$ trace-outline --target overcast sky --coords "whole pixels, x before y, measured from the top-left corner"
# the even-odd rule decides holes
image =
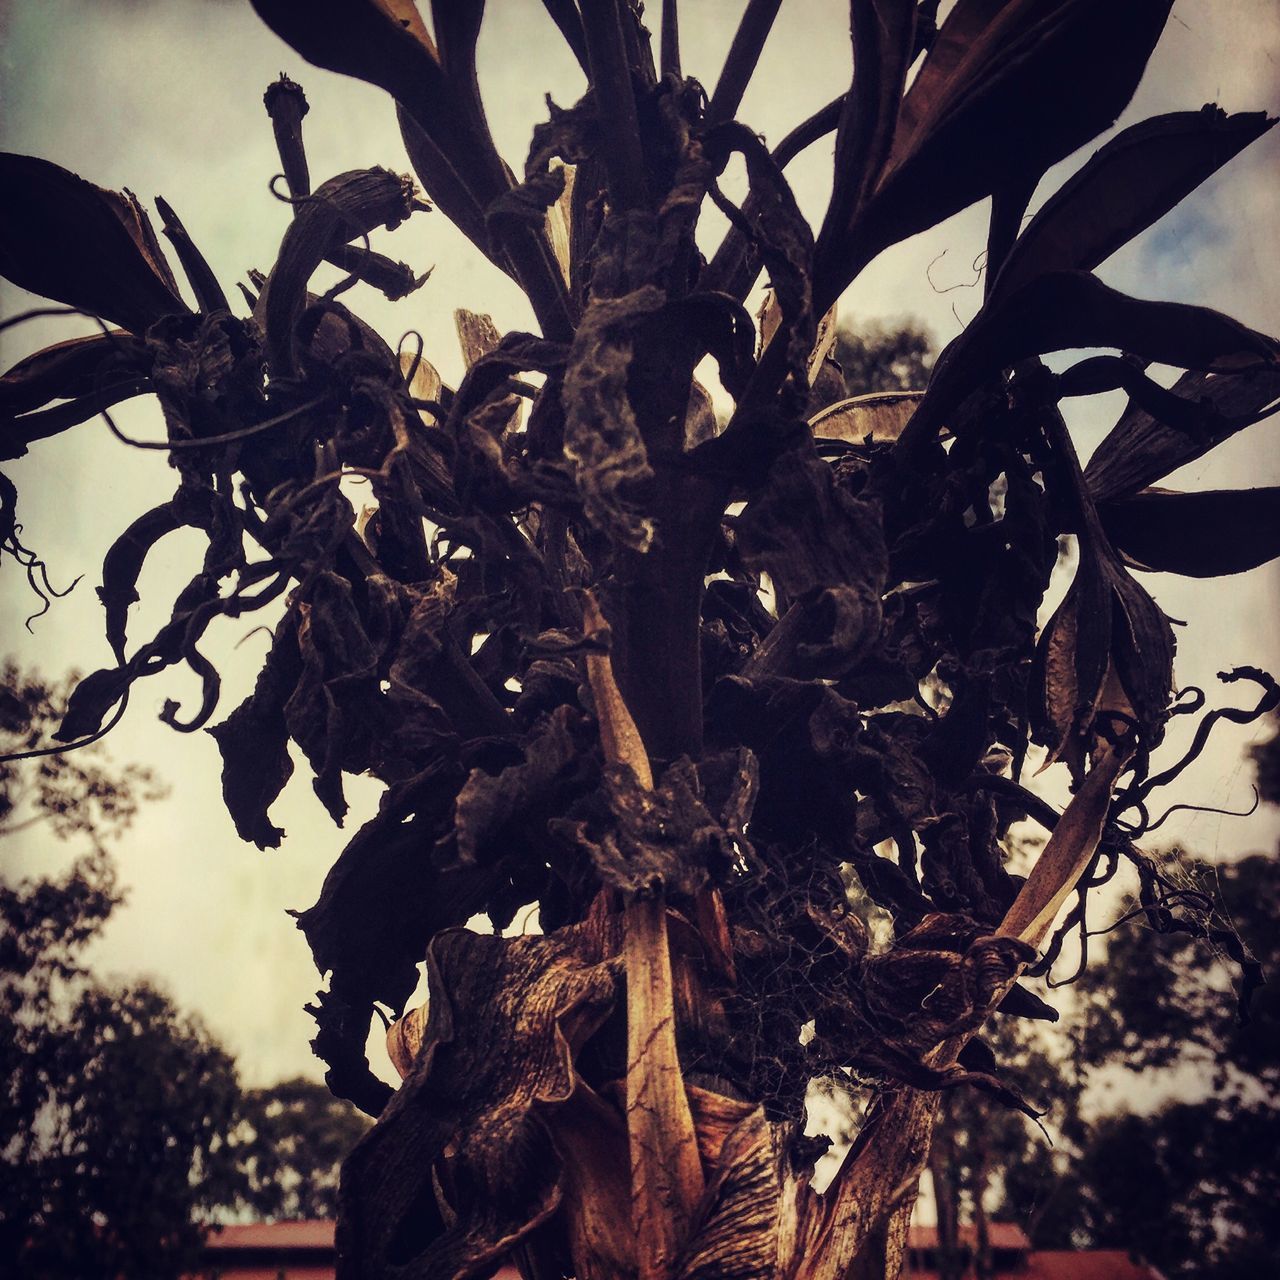
[[[235,0],[0,0],[0,146],[48,158],[106,187],[133,189],[145,203],[160,193],[172,204],[228,289],[251,267],[269,268],[289,213],[266,190],[279,167],[261,94],[282,69],[305,86],[312,108],[305,127],[313,183],[344,170],[378,164],[408,171],[390,104],[381,92],[306,65]],[[170,798],[147,808],[117,857],[130,896],[95,955],[103,972],[156,976],[233,1049],[251,1083],[321,1071],[307,1048],[313,1025],[300,1008],[319,982],[303,940],[283,911],[310,905],[347,835],[376,802],[377,787],[354,783],[347,834],[332,828],[311,793],[308,769],[300,768],[272,816],[290,832],[281,849],[264,853],[240,843],[219,801],[217,750],[206,734],[176,735],[155,720],[166,698],[197,698],[195,679],[175,670],[141,684],[110,746],[115,758],[149,764],[171,784]],[[27,634],[26,582],[11,562],[0,568],[0,651],[51,676],[110,664],[96,596],[102,553],[127,523],[174,488],[163,454],[131,452],[90,422],[38,447],[12,467],[26,540],[47,559],[55,584],[85,579]],[[1280,334],[1276,232],[1280,224],[1280,140],[1273,132],[1100,272],[1109,283],[1140,296],[1205,302],[1271,334]],[[1125,122],[1216,100],[1229,110],[1280,109],[1280,13],[1272,0],[1181,0]],[[427,354],[450,382],[462,372],[451,316],[456,306],[491,312],[501,330],[533,325],[520,293],[435,213],[375,239],[375,246],[434,274],[425,288],[397,305],[361,289],[344,298],[393,342],[411,326],[425,335]],[[1226,701],[1214,673],[1242,662],[1280,667],[1280,577],[1271,567],[1211,584],[1156,574],[1144,579],[1166,612],[1189,623],[1179,630],[1178,678]],[[480,45],[481,80],[497,143],[518,170],[547,92],[567,106],[584,88],[579,71],[536,0],[491,0]],[[978,308],[971,264],[986,239],[979,207],[892,251],[870,267],[841,304],[844,318],[918,316],[944,344]],[[741,115],[772,142],[848,85],[847,8],[836,0],[788,0]],[[1280,483],[1275,421],[1242,435],[1170,480],[1171,487],[1221,488]],[[1251,800],[1246,747],[1264,731],[1229,730],[1179,789],[1178,800],[1241,809]],[[1265,808],[1248,820],[1183,814],[1164,829],[1195,853],[1231,857],[1277,844],[1278,811]],[[713,85],[742,0],[686,0],[682,38],[686,71]],[[130,635],[149,638],[199,560],[198,538],[177,535],[144,574]],[[223,714],[247,692],[266,645],[247,623],[221,623],[206,646],[225,674]],[[789,169],[806,215],[818,222],[830,181],[829,139]],[[86,329],[62,317],[0,334],[0,362],[5,368],[34,349]],[[34,836],[3,851],[3,873],[57,870],[67,853]],[[1117,396],[1072,411],[1073,431],[1086,456],[1118,414]],[[120,408],[120,424],[133,434],[160,436],[159,410],[145,400]],[[0,314],[14,314],[32,300],[5,286]],[[1091,147],[1049,175],[1038,200],[1084,159]],[[1190,728],[1177,721],[1165,754],[1174,759]],[[708,245],[721,223],[708,219]]]

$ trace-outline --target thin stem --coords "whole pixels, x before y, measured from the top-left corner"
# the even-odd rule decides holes
[[[749,0],[707,109],[707,124],[712,125],[732,119],[736,114],[750,79],[756,68],[765,42],[780,8],[781,0]]]

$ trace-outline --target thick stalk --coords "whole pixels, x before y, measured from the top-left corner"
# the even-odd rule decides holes
[[[627,992],[627,1047],[626,1108],[634,1227],[641,1280],[666,1280],[683,1243],[704,1184],[695,1130],[677,1053],[674,990],[664,894],[629,900],[624,913],[624,958]],[[619,690],[608,654],[588,653],[587,668],[600,729],[602,750],[608,764],[628,764],[641,786],[652,789],[653,779],[646,748]],[[589,592],[584,599],[584,630],[589,637],[605,633],[604,619]]]

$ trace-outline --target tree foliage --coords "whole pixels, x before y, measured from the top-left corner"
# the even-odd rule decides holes
[[[128,827],[140,800],[156,788],[149,772],[115,767],[99,756],[7,763],[2,781],[7,826],[46,821],[58,836],[86,839],[91,847],[63,875],[0,885],[0,1015],[7,1032],[0,1040],[0,1168],[0,1269],[8,1274],[76,1278],[89,1274],[178,1276],[193,1261],[203,1241],[203,1221],[232,1193],[236,1174],[225,1139],[239,1099],[234,1063],[197,1019],[183,1014],[149,983],[109,987],[89,977],[83,954],[121,900],[105,839]],[[24,746],[44,739],[66,705],[58,689],[9,665],[1,699],[4,742]]]
[[[199,1019],[183,1012],[151,983],[105,984],[90,975],[85,953],[122,900],[107,842],[127,830],[139,805],[159,792],[153,774],[133,766],[116,766],[100,752],[6,764],[2,794],[9,827],[46,822],[58,837],[90,845],[63,875],[0,884],[0,1055],[0,1273],[80,1280],[87,1275],[177,1276],[193,1269],[210,1223],[227,1214],[250,1211],[261,1217],[333,1217],[338,1165],[368,1124],[321,1086],[298,1080],[242,1092],[234,1062]],[[3,743],[10,748],[44,740],[66,711],[64,690],[8,664],[0,697]]]
[[[268,1087],[245,1090],[239,1101],[236,1124],[231,1136],[242,1184],[237,1193],[237,1207],[249,1210],[255,1218],[267,1221],[337,1218],[338,1179],[341,1162],[369,1127],[369,1121],[349,1103],[334,1097],[324,1085],[296,1077]]]
[[[656,54],[634,4],[546,2],[589,91],[574,106],[549,105],[518,177],[495,151],[475,74],[482,5],[255,0],[255,9],[304,59],[384,89],[420,184],[376,167],[312,183],[303,142],[304,94],[283,77],[266,95],[294,217],[267,272],[226,290],[165,202],[162,225],[197,302],[190,308],[135,197],[96,188],[55,163],[0,156],[0,273],[94,319],[101,331],[34,354],[3,378],[4,451],[11,455],[100,414],[126,442],[167,451],[178,477],[173,497],[158,496],[106,554],[101,592],[115,663],[78,684],[57,736],[68,746],[94,740],[121,715],[138,682],[184,662],[202,679],[198,707],[167,703],[161,717],[177,731],[210,726],[218,706],[218,665],[206,653],[209,623],[269,607],[282,614],[253,695],[210,729],[223,758],[224,797],[246,840],[272,847],[283,837],[269,811],[293,769],[291,742],[335,822],[347,813],[343,775],[369,773],[386,784],[379,813],[355,834],[300,918],[319,969],[330,976],[312,1011],[335,1093],[379,1117],[345,1166],[339,1244],[343,1276],[479,1274],[513,1250],[527,1274],[833,1280],[855,1263],[891,1274],[941,1089],[972,1084],[1020,1106],[990,1046],[976,1037],[990,1015],[1042,1017],[1047,1010],[1016,979],[1054,962],[1054,920],[1075,889],[1066,931],[1124,862],[1140,880],[1140,911],[1151,928],[1210,940],[1257,976],[1239,940],[1136,843],[1183,763],[1159,755],[1170,714],[1202,714],[1194,752],[1220,719],[1247,721],[1275,708],[1280,690],[1264,672],[1242,667],[1224,675],[1244,705],[1173,701],[1173,633],[1140,568],[1213,577],[1261,564],[1279,552],[1276,492],[1170,494],[1153,488],[1172,471],[1260,420],[1280,390],[1273,340],[1207,308],[1125,297],[1093,270],[1271,126],[1209,107],[1137,123],[1107,141],[1023,226],[1031,194],[1051,167],[1114,123],[1139,84],[1170,0],[934,3],[852,0],[852,84],[771,150],[738,114],[777,0],[751,0],[708,93],[680,62],[678,5],[663,4]],[[983,308],[935,362],[926,387],[822,404],[837,298],[883,249],[991,199]],[[435,207],[526,293],[540,333],[500,333],[488,318],[462,312],[467,374],[444,386],[429,351],[402,354],[338,299],[360,281],[402,297],[423,282],[368,236]],[[851,1070],[875,1092],[864,1135],[820,1198],[807,1183],[812,1150],[799,1139],[809,1079]],[[168,621],[149,639],[130,636],[130,606],[146,558],[180,527],[204,532],[209,546]],[[834,190],[820,227],[801,216],[784,167],[801,149],[834,132]],[[1084,470],[1060,409],[1063,399],[1123,389],[1129,405]],[[1063,763],[1076,790],[1061,815],[1021,785],[1033,746]],[[365,1046],[375,1005],[396,1012],[392,1051],[405,1083],[394,1093],[369,1069]],[[165,439],[128,442],[109,415],[122,399],[154,393]],[[1026,881],[1005,866],[1010,824],[1029,816],[1053,830]],[[1078,567],[1053,617],[1036,625],[1062,535],[1075,539]],[[881,951],[847,908],[848,875],[894,919]],[[734,404],[722,430],[694,373],[705,356]],[[3,486],[0,540],[41,584]],[[698,239],[699,210],[712,201],[730,220],[718,248]],[[737,208],[717,181],[732,159],[746,163],[748,198]],[[772,286],[758,329],[743,303],[762,271]],[[536,904],[543,933],[504,938],[519,909]],[[325,261],[348,275],[322,296],[308,282]],[[372,509],[359,517],[342,481],[368,480]],[[1054,374],[1040,357],[1102,348]],[[1186,371],[1170,390],[1144,371],[1151,362]],[[405,1010],[426,958],[427,1011]],[[477,912],[498,930],[492,937],[459,928]]]

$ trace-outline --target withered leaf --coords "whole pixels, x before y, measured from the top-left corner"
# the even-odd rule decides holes
[[[1091,157],[1090,161],[1050,197],[1016,241],[993,286],[993,293],[1012,292],[1037,275],[1057,270],[1091,270],[1170,210],[1197,186],[1275,124],[1262,112],[1228,115],[1215,106],[1207,106],[1198,112],[1180,112],[1148,119],[1121,132]]]
[[[631,359],[633,330],[641,321],[657,312],[666,300],[663,292],[652,285],[621,297],[596,299],[589,305],[573,339],[561,393],[565,412],[564,453],[574,466],[574,475],[588,519],[624,543],[642,550],[648,547],[653,535],[653,524],[634,508],[628,489],[653,475],[627,392],[627,377]]]
[[[1179,467],[1199,457],[1249,423],[1253,416],[1280,397],[1280,368],[1258,368],[1227,372],[1190,372],[1182,376],[1171,390],[1188,403],[1199,406],[1205,411],[1205,430],[1193,435],[1157,421],[1144,409],[1131,405],[1094,452],[1085,470],[1085,478],[1095,502],[1101,503],[1129,497],[1160,480]]]
[[[574,1054],[612,1009],[615,999],[616,970],[593,950],[589,926],[577,926],[547,936],[505,939],[458,930],[436,937],[427,956],[430,987],[428,1025],[414,1071],[344,1165],[338,1247],[343,1280],[380,1277],[392,1268],[411,1268],[413,1275],[441,1280],[461,1274],[477,1274],[490,1267],[560,1205],[568,1181],[549,1134],[557,1104],[570,1103],[575,1093]]]
[[[689,1244],[674,1273],[680,1280],[753,1280],[757,1277],[789,1275],[795,1260],[796,1230],[802,1205],[807,1205],[808,1177],[791,1170],[788,1135],[784,1127],[767,1119],[762,1108],[756,1107],[723,1139]]]
[[[79,680],[68,701],[67,710],[54,737],[60,742],[70,742],[97,732],[108,714],[126,694],[131,683],[129,669],[121,667],[98,670]]]
[[[947,19],[905,98],[891,153],[853,237],[824,239],[819,268],[832,276],[832,297],[850,276],[882,249],[939,222],[1014,180],[1033,184],[1051,166],[1109,126],[1129,102],[1167,18],[1172,0],[1138,0],[1119,9],[1103,0],[1064,0],[1049,7],[1025,0],[1003,5],[995,15],[985,1],[961,2]]]
[[[520,825],[529,823],[536,809],[545,807],[550,815],[554,785],[582,751],[572,732],[576,717],[571,707],[557,707],[540,731],[532,734],[522,760],[493,776],[479,769],[472,770],[457,797],[455,822],[458,857],[464,862],[483,861],[488,846],[500,840],[509,827],[508,839],[520,840]]]
[[[270,822],[267,812],[294,771],[288,748],[289,732],[284,709],[301,673],[295,615],[289,612],[276,629],[272,644],[251,695],[222,722],[208,730],[217,742],[223,760],[222,785],[224,801],[241,838],[262,849],[278,847],[284,831]]]
[[[603,882],[633,894],[648,895],[664,890],[693,895],[706,883],[709,871],[720,871],[732,857],[731,836],[707,810],[696,770],[686,758],[672,763],[651,789],[638,784],[630,768],[610,767],[605,770],[604,792],[608,807],[602,826],[580,822],[562,828],[566,835],[572,834],[589,853]]]
[[[993,299],[938,358],[927,393],[903,439],[913,445],[927,433],[936,431],[944,416],[987,379],[1031,356],[1082,347],[1110,347],[1152,361],[1189,369],[1218,372],[1276,364],[1277,342],[1208,307],[1135,299],[1111,289],[1090,273],[1058,270],[1038,277],[1013,293]]]
[[[915,50],[916,5],[894,0],[875,0],[850,6],[853,53],[853,81],[845,96],[836,135],[834,184],[822,236],[840,237],[855,219],[867,194],[874,187],[892,148],[907,72]]]
[[[314,790],[338,824],[347,809],[341,778],[342,771],[360,772],[372,762],[375,745],[381,742],[385,726],[379,722],[378,669],[379,651],[366,631],[349,581],[332,571],[317,575],[306,598],[297,632],[302,671],[283,709],[291,738],[303,749],[315,773]]]
[[[0,187],[7,193],[0,203],[0,275],[38,295],[78,308],[140,335],[162,316],[188,313],[177,293],[141,207],[134,200],[103,189],[58,166],[37,158],[0,152]]]
[[[255,309],[263,318],[274,373],[279,377],[295,369],[294,329],[306,303],[307,282],[325,257],[342,248],[347,242],[382,225],[392,229],[418,209],[424,208],[411,180],[381,168],[343,172],[324,183],[300,205],[284,235],[277,258]]]
[[[429,850],[450,822],[453,798],[461,781],[457,768],[442,762],[386,792],[377,814],[355,834],[328,873],[316,904],[297,914],[298,927],[304,932],[321,973],[332,973],[331,985],[362,1010],[364,1022],[357,1045],[362,1059],[372,1003],[378,1000],[399,1011],[417,984],[417,968],[433,933],[462,923],[481,908],[492,873],[476,868],[440,872],[431,861]]]
[[[895,442],[926,393],[921,391],[876,392],[843,399],[829,405],[809,419],[809,424],[816,438],[842,440],[857,444],[869,441],[888,443]]]
[[[1242,490],[1183,493],[1151,489],[1114,502],[1099,503],[1098,514],[1111,542],[1136,567],[1200,577],[1215,577],[1247,571],[1280,556],[1280,487]]]
[[[822,639],[806,636],[798,651],[802,658],[837,669],[850,667],[879,634],[881,618],[880,602],[887,566],[883,529],[876,498],[849,494],[835,484],[830,468],[809,451],[795,450],[783,454],[774,464],[759,496],[753,496],[736,525],[738,541],[747,562],[769,573],[778,594],[779,610],[784,611],[794,601],[803,601],[810,612],[823,617]]]
[[[183,522],[172,501],[156,507],[136,519],[116,540],[109,549],[104,559],[101,585],[97,591],[106,615],[105,631],[107,640],[120,664],[125,661],[126,626],[129,607],[138,600],[137,583],[148,554],[162,538],[181,527]]]
[[[54,399],[73,399],[90,393],[112,378],[140,371],[144,353],[140,344],[123,330],[113,330],[108,333],[72,339],[54,344],[21,360],[0,377],[0,420],[35,410]]]

